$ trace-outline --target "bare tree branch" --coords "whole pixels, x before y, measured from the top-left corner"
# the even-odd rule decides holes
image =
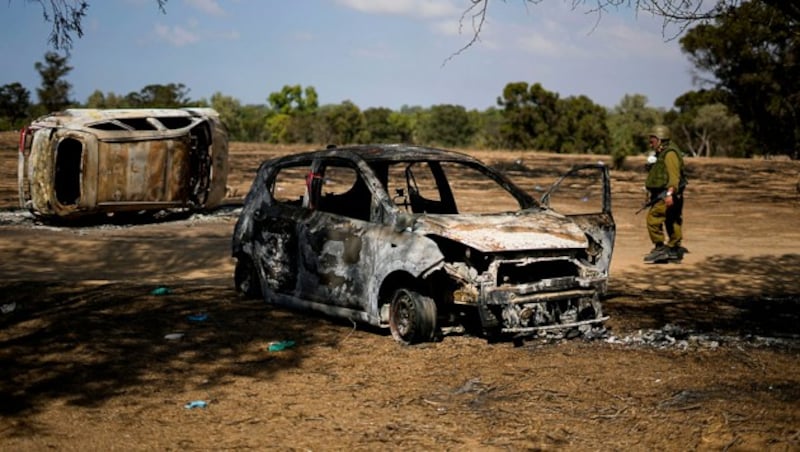
[[[689,27],[699,22],[708,22],[728,13],[731,9],[739,6],[744,0],[718,0],[712,1],[692,0],[569,0],[573,11],[584,7],[587,13],[593,13],[598,15],[597,20],[598,24],[604,14],[612,10],[617,10],[621,8],[631,8],[636,15],[643,11],[663,19],[662,34],[666,40],[672,40],[683,34]],[[466,20],[470,18],[472,25],[472,35],[469,41],[445,60],[443,65],[462,53],[479,41],[481,32],[486,21],[489,3],[498,0],[470,0],[469,6],[463,13],[459,21],[459,31],[460,33]],[[784,0],[761,0],[778,8],[796,19],[800,19],[800,3]],[[543,3],[546,0],[520,0],[525,6]],[[676,31],[669,31],[672,26],[678,27]],[[507,0],[500,0],[506,4]]]
[[[471,5],[462,14],[459,20],[459,35],[463,28],[464,21],[467,16],[471,14],[471,20],[473,31],[472,37],[468,43],[446,58],[442,64],[442,66],[446,65],[450,60],[459,55],[479,40],[480,33],[485,22],[488,5],[489,0],[471,0]]]
[[[44,20],[52,24],[52,29],[48,40],[54,48],[69,51],[72,47],[74,35],[80,39],[83,35],[82,23],[88,13],[89,5],[89,1],[83,0],[26,0],[30,3],[38,3],[41,7]],[[167,0],[155,0],[160,11],[165,14]]]

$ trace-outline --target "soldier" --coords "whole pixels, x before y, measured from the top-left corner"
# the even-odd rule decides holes
[[[655,152],[656,161],[650,166],[645,184],[652,202],[658,200],[649,209],[646,220],[648,234],[654,246],[653,250],[643,258],[646,263],[680,262],[687,250],[681,246],[682,236],[682,226],[683,192],[686,182],[683,157],[679,148],[670,142],[670,129],[663,125],[656,125],[652,130],[649,136],[649,145]]]

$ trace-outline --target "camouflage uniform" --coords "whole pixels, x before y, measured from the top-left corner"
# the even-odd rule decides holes
[[[683,190],[686,184],[686,180],[682,152],[674,145],[664,138],[656,150],[656,162],[650,167],[645,184],[652,200],[665,193],[672,196],[672,205],[668,207],[663,198],[649,208],[646,220],[647,228],[650,239],[654,246],[653,251],[645,257],[645,262],[657,262],[680,261],[686,250],[680,245],[683,237],[682,229]],[[666,238],[664,233],[666,229]]]

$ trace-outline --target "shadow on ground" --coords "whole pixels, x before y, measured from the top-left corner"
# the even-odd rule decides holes
[[[0,416],[34,412],[54,400],[77,406],[96,406],[117,395],[136,396],[136,392],[155,387],[168,398],[170,392],[177,394],[188,389],[219,386],[237,375],[269,379],[276,371],[299,365],[309,345],[334,346],[337,338],[326,335],[330,330],[317,325],[326,320],[313,316],[293,315],[282,310],[270,308],[259,300],[244,300],[230,288],[186,284],[172,287],[116,283],[110,284],[15,282],[0,284],[0,291],[5,294],[2,304],[6,313],[0,315]],[[297,344],[279,353],[269,351],[270,342],[292,340]],[[168,335],[182,335],[180,339],[168,339]]]
[[[745,258],[737,256],[713,256],[701,263],[691,266],[662,265],[646,266],[643,271],[627,272],[612,282],[612,289],[606,302],[607,311],[622,328],[659,328],[666,324],[672,324],[697,331],[744,335],[749,334],[779,337],[800,338],[797,326],[800,322],[800,285],[797,280],[800,267],[800,255],[788,254],[780,256],[764,256]]]

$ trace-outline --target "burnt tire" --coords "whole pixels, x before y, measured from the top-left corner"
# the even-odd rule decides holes
[[[256,269],[251,259],[247,255],[242,255],[237,258],[234,274],[234,281],[236,290],[248,298],[260,298],[262,294],[260,283]]]
[[[395,340],[403,344],[411,344],[434,341],[437,337],[437,308],[435,303],[432,299],[412,290],[401,288],[396,291],[390,305],[389,322],[391,333]]]

